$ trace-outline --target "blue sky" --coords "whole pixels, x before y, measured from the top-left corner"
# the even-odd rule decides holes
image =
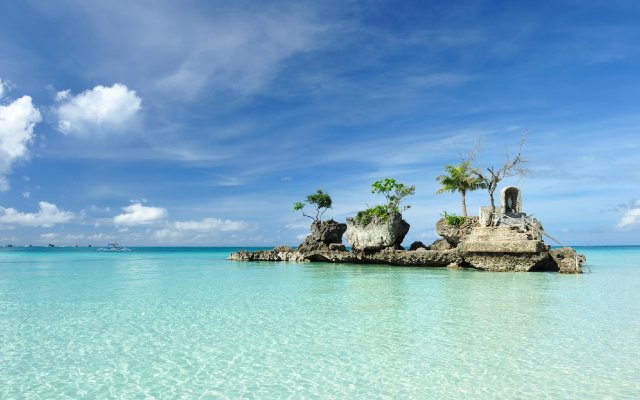
[[[507,149],[516,150],[521,133],[527,133],[524,151],[531,173],[525,178],[510,178],[503,183],[522,187],[524,210],[538,217],[548,232],[569,245],[640,243],[640,46],[640,3],[633,1],[544,1],[532,3],[505,1],[367,1],[280,2],[140,1],[69,1],[1,2],[0,13],[0,243],[78,245],[100,245],[115,239],[127,245],[258,245],[297,244],[311,221],[293,212],[292,203],[321,187],[332,195],[335,207],[325,215],[341,220],[380,200],[370,194],[370,183],[388,176],[418,187],[405,216],[412,228],[404,243],[435,240],[434,225],[442,211],[461,212],[458,195],[436,195],[435,176],[480,141],[479,166],[500,165]],[[467,201],[471,212],[488,203],[487,192],[474,192]]]

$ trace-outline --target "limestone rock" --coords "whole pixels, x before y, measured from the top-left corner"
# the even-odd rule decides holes
[[[395,249],[399,248],[409,230],[410,226],[402,217],[401,213],[394,213],[384,220],[374,218],[368,225],[363,225],[352,218],[347,218],[347,224],[346,237],[351,246],[354,251],[375,252],[387,248]]]
[[[263,250],[251,251],[241,250],[235,253],[233,253],[226,259],[236,261],[281,261],[304,262],[305,260],[304,256],[300,253],[291,249],[291,247],[285,246],[279,246],[271,250]]]
[[[332,251],[343,251],[341,252],[347,251],[345,245],[341,243],[332,243],[330,244],[329,245],[329,250]]]
[[[568,247],[562,247],[564,248],[553,249],[549,250],[550,260],[552,268],[557,268],[557,271],[561,273],[581,273],[581,267],[586,262],[586,258],[584,255],[578,254],[575,249]]]
[[[412,251],[414,251],[420,249],[427,249],[427,245],[426,247],[423,242],[419,241],[414,241],[410,246],[409,250]]]
[[[547,250],[546,246],[542,241],[534,237],[530,232],[522,231],[517,227],[513,226],[500,225],[487,227],[479,226],[473,228],[470,234],[466,236],[460,244],[464,253],[491,253],[506,254],[513,253],[517,254],[524,253],[539,253]]]
[[[465,218],[465,222],[458,226],[453,226],[448,224],[445,218],[438,220],[436,224],[436,232],[454,246],[457,246],[464,237],[471,233],[471,231],[474,227],[479,226],[478,217],[473,216]]]
[[[347,225],[343,223],[339,223],[333,220],[328,220],[326,221],[314,221],[311,226],[311,232],[305,239],[302,244],[298,246],[297,250],[303,252],[325,250],[330,250],[330,244],[342,244],[342,237],[347,228]]]
[[[304,256],[306,260],[314,262],[343,263],[366,264],[382,264],[404,266],[445,267],[452,263],[463,263],[463,260],[460,253],[455,250],[445,251],[436,251],[421,249],[418,251],[386,250],[372,253],[360,252],[344,252],[336,251],[332,252],[320,251],[306,253]]]
[[[430,248],[432,250],[442,251],[451,249],[454,247],[445,239],[439,239],[435,241],[434,241]]]
[[[544,251],[539,253],[464,253],[464,261],[470,266],[476,269],[489,271],[500,272],[512,271],[515,272],[540,271],[547,270],[549,263],[549,255]]]
[[[281,245],[273,248],[273,251],[278,253],[285,252],[292,252],[293,250],[293,248],[289,246]]]

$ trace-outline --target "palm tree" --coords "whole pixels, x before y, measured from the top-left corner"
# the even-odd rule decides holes
[[[445,167],[446,175],[441,175],[435,178],[442,186],[437,192],[438,194],[446,192],[460,192],[462,197],[462,208],[463,216],[467,217],[466,200],[466,192],[486,188],[486,182],[474,174],[469,161],[464,161],[457,165],[448,165]]]

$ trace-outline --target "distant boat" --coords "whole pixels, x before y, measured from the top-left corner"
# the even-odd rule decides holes
[[[118,243],[114,242],[115,243],[108,243],[108,246],[105,248],[100,248],[96,249],[96,251],[100,251],[119,252],[126,252],[131,251],[131,250],[125,247],[121,247]]]
[[[56,246],[53,244],[48,244],[48,247],[52,248]]]

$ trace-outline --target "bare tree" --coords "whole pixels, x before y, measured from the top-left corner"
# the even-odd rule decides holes
[[[495,167],[493,166],[486,168],[486,171],[480,168],[474,168],[473,172],[478,178],[484,182],[488,191],[490,200],[491,212],[495,212],[495,208],[494,194],[497,188],[497,185],[505,178],[513,176],[524,176],[529,172],[525,165],[526,161],[522,156],[526,135],[522,135],[521,138],[518,151],[512,158],[507,150],[506,159],[503,165],[499,167]],[[474,160],[477,153],[477,146],[470,154],[468,159],[472,161]]]

